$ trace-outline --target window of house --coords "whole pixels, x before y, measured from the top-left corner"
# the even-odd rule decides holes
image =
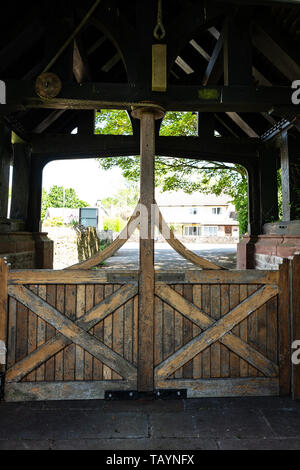
[[[222,212],[222,208],[220,207],[213,207],[212,210],[212,214],[216,215],[220,215]]]
[[[190,208],[189,213],[193,215],[196,215],[198,213],[198,209],[196,208]]]
[[[206,236],[217,236],[218,228],[217,226],[206,226],[204,227],[203,228],[203,235]]]
[[[184,229],[184,236],[201,236],[201,227],[199,226],[185,226]]]

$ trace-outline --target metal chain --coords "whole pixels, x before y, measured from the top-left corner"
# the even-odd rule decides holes
[[[157,23],[154,29],[153,33],[154,37],[158,40],[160,40],[164,38],[166,33],[165,30],[164,26],[162,22],[162,0],[158,0],[158,8],[157,19]]]

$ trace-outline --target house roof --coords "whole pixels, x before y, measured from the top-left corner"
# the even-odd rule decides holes
[[[226,195],[222,195],[218,196],[211,194],[203,194],[199,192],[195,192],[191,194],[184,193],[183,191],[170,191],[161,193],[156,191],[156,201],[159,206],[201,206],[205,205],[212,206],[223,206],[231,204],[231,200],[230,196]]]

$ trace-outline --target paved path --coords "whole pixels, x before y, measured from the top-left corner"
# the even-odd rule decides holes
[[[232,269],[236,269],[236,244],[186,244],[185,246],[189,249],[206,258],[226,268]],[[166,243],[156,243],[155,248],[155,267],[158,269],[197,269],[194,264],[186,260],[178,254]],[[124,269],[122,268],[138,269],[138,264],[139,254],[138,243],[127,243],[112,257],[104,262],[107,268]]]
[[[268,397],[236,398],[174,400],[140,401],[116,401],[112,402],[98,401],[37,402],[23,403],[0,403],[0,450],[9,449],[58,449],[149,450],[242,449],[300,449],[300,401],[295,402],[288,398]]]

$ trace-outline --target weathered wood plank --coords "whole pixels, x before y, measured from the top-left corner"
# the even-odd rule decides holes
[[[186,282],[192,283],[215,284],[266,284],[277,285],[279,277],[278,271],[249,270],[222,270],[216,271],[206,270],[204,271],[190,270],[186,272]]]
[[[103,366],[102,362],[95,358],[93,358],[92,368],[93,374],[93,380],[102,380],[103,378]],[[94,290],[94,297],[95,305],[96,305],[102,302],[104,298],[104,289],[105,289],[104,285],[95,285]],[[101,321],[94,326],[93,330],[93,334],[101,341],[103,341],[104,337],[104,323],[105,322]]]
[[[38,317],[37,345],[39,347],[45,343],[46,333],[46,324],[44,320],[42,318]],[[45,364],[41,364],[36,370],[36,380],[39,381],[44,381],[45,379]],[[39,297],[45,300],[46,298],[46,286],[44,285],[39,285],[38,288],[38,293]]]
[[[124,306],[124,356],[128,361],[132,363],[133,361],[133,300],[129,300]]]
[[[113,329],[113,317],[112,319],[113,312],[111,315],[106,317],[103,322],[104,326],[103,333],[103,341],[105,345],[110,347],[111,349],[113,345],[112,333],[113,335],[112,327]],[[103,367],[103,379],[106,380],[111,380],[112,378],[112,372],[111,368],[104,364]],[[110,296],[113,292],[113,287],[114,286],[110,285],[109,286],[105,286],[105,297]]]
[[[237,325],[246,318],[261,305],[277,293],[277,289],[271,286],[264,286],[245,300],[226,315],[216,322],[209,328],[191,341],[186,345],[161,364],[155,368],[158,377],[166,377],[173,373],[177,368],[183,365],[201,351],[203,351],[217,340],[221,341],[227,346],[232,348],[232,340],[228,341],[228,338],[224,336],[233,329]],[[241,343],[241,339],[237,337],[234,337],[234,344]]]
[[[78,381],[58,382],[48,383],[50,382],[38,383],[10,383],[5,386],[5,401],[9,402],[47,400],[67,400],[100,399],[104,399],[105,390],[133,390],[136,386],[134,382],[122,380],[123,381],[96,381],[92,382]]]
[[[185,344],[192,340],[193,336],[193,325],[189,319],[185,317],[183,319],[183,343]],[[191,359],[190,361],[186,362],[183,367],[183,377],[186,378],[192,378],[193,376],[193,363]],[[193,292],[192,285],[187,284],[183,286],[183,295],[185,299],[191,303],[193,302]]]
[[[28,354],[29,354],[36,349],[37,345],[37,321],[38,317],[30,310],[29,309],[28,316]],[[33,371],[26,376],[26,380],[30,382],[35,382],[36,380],[36,371]],[[29,287],[31,291],[37,294],[38,288],[37,286],[31,285]]]
[[[113,350],[121,356],[124,356],[124,307],[122,306],[116,310],[112,316],[113,326]],[[113,371],[112,376],[112,380],[119,380],[121,377],[117,373]],[[118,285],[114,285],[114,291],[119,290],[120,286]]]
[[[8,368],[12,367],[15,363],[16,361],[15,357],[16,343],[16,314],[17,302],[14,298],[10,297],[9,298],[9,307],[8,330],[7,353],[7,368]]]
[[[240,323],[240,338],[247,343],[248,337],[248,327],[247,320],[245,320]],[[249,372],[248,363],[242,359],[240,357],[240,377],[247,377]],[[244,285],[240,285],[240,291],[239,300],[240,302],[246,299],[248,295],[247,285],[242,284]]]
[[[75,380],[80,381],[84,380],[84,351],[81,346],[76,345],[75,350]],[[85,313],[85,285],[77,285],[76,308],[76,319],[82,318]]]
[[[220,346],[220,352],[221,356],[220,361],[220,376],[224,378],[229,377],[230,373],[230,352],[226,346],[222,344]],[[229,286],[228,284],[224,284],[222,285],[221,286],[221,317],[227,314],[230,310]]]
[[[64,381],[71,381],[75,380],[75,365],[76,358],[75,345],[72,340],[72,344],[68,345],[64,350]],[[76,285],[70,284],[65,286],[65,313],[66,317],[73,321],[76,319]],[[53,315],[48,316],[48,321],[53,319]]]
[[[84,378],[87,382],[93,379],[93,357],[89,352],[85,351],[84,352],[84,359],[85,363],[84,372]],[[95,286],[93,285],[86,285],[86,293],[85,302],[86,300],[85,308],[85,312],[89,311],[93,308],[95,304],[94,299],[94,292]],[[94,335],[94,328],[93,328],[89,331],[93,333]],[[102,336],[102,341],[103,339],[103,334]]]
[[[279,382],[278,378],[260,378],[232,378],[218,379],[178,380],[163,380],[159,379],[157,382],[157,387],[160,388],[187,389],[187,397],[190,398],[212,397],[253,396],[275,396],[279,395]]]
[[[154,327],[154,365],[158,365],[164,359],[163,354],[163,301],[156,296],[155,299],[155,304]]]
[[[289,395],[291,391],[291,344],[290,319],[289,288],[289,264],[288,260],[284,260],[279,270],[279,286],[278,284],[279,292],[279,357],[280,379],[280,395]],[[297,287],[298,291],[299,287]]]
[[[64,372],[63,355],[64,355],[63,350],[62,350],[55,355],[55,381],[63,381],[63,370]],[[65,303],[65,286],[63,285],[57,285],[56,298],[56,308],[59,312],[63,314],[64,313]]]
[[[300,330],[300,271],[300,254],[294,256],[292,263],[292,295],[293,317],[292,321],[293,331],[293,336],[292,341],[297,341],[297,350],[299,350]],[[300,364],[294,363],[292,370],[292,383],[293,387],[292,391],[292,395],[294,399],[300,399]],[[299,352],[297,355],[297,360],[299,357]],[[293,350],[294,354],[297,351]]]
[[[30,308],[44,320],[49,323],[61,333],[47,343],[52,346],[57,340],[60,349],[62,344],[66,345],[65,339],[81,346],[88,351],[94,356],[122,375],[129,378],[136,374],[136,368],[123,358],[118,355],[84,330],[74,322],[60,314],[58,311],[23,287],[17,286],[11,286],[9,294],[21,301],[25,306],[30,305]],[[11,378],[16,373],[6,375]],[[61,339],[61,335],[65,336],[66,338]],[[84,319],[78,321],[83,323]],[[44,354],[48,354],[47,350]],[[28,355],[25,360],[30,357]],[[31,356],[35,354],[34,352]]]
[[[248,343],[255,348],[257,348],[257,319],[256,312],[253,312],[251,316],[247,319],[248,327]],[[249,376],[254,377],[258,376],[258,372],[253,366],[249,365]],[[254,284],[255,285],[248,285],[247,290],[248,288],[248,295],[250,295],[254,292],[256,291],[258,286]]]
[[[230,376],[231,378],[235,378],[240,376],[240,361],[239,356],[234,353],[231,350],[230,355]],[[230,308],[231,310],[239,304],[239,286],[237,285],[230,285]],[[238,337],[240,333],[239,329],[239,325],[238,325],[231,331]]]
[[[8,269],[4,259],[0,257],[0,347],[1,351],[0,356],[0,372],[5,371],[5,367],[7,356],[5,350],[7,347],[8,315]]]
[[[136,270],[126,272],[114,270],[113,273],[109,270],[102,269],[94,270],[68,270],[49,270],[45,269],[39,270],[40,269],[32,270],[10,270],[8,280],[9,285],[40,284],[101,284],[105,283],[110,284],[112,281],[112,276],[115,283],[135,283],[138,279],[138,275]]]
[[[217,343],[212,344],[210,348],[210,352],[211,354],[210,358],[211,364],[211,378],[216,378],[220,377],[220,342],[215,342]],[[217,321],[220,317],[220,285],[211,285],[211,316]]]
[[[54,381],[55,377],[55,357],[51,357],[45,364],[45,380],[48,381]],[[51,306],[56,307],[56,285],[48,285],[46,288],[46,300]],[[54,328],[51,325],[47,324],[46,327],[46,341],[50,339],[55,336],[56,332]]]
[[[175,351],[176,351],[181,347],[183,346],[183,316],[178,312],[174,309],[174,314],[175,318],[174,319],[175,336],[174,340],[175,342]],[[175,378],[182,378],[183,376],[183,370],[184,369],[180,368],[175,371]],[[178,283],[175,287],[175,290],[178,294],[183,295],[183,285],[178,285]]]
[[[193,360],[193,379],[197,379],[202,377],[202,361],[203,353],[199,353]],[[202,286],[200,285],[194,285],[193,288],[193,304],[201,310],[202,306]],[[193,324],[193,337],[197,336],[202,331],[197,325]],[[180,377],[174,376],[178,379]],[[178,349],[177,347],[176,350]]]

